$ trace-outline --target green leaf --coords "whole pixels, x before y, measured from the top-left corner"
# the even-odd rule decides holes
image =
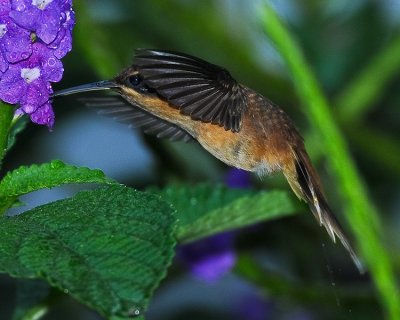
[[[0,183],[0,195],[3,197],[18,196],[34,191],[45,188],[50,188],[69,183],[115,183],[114,181],[106,177],[102,171],[97,169],[91,169],[84,167],[78,167],[66,164],[59,160],[54,160],[49,163],[41,164],[39,165],[23,166],[7,174]]]
[[[9,208],[16,201],[17,197],[30,192],[45,188],[50,188],[70,183],[90,183],[115,184],[116,182],[106,177],[101,170],[95,170],[84,167],[79,167],[68,165],[59,160],[55,160],[48,163],[39,165],[23,166],[13,171],[7,173],[7,174],[0,183],[0,208],[3,211]]]
[[[285,191],[258,191],[242,189],[233,189],[220,185],[214,186],[206,184],[202,184],[194,187],[184,186],[175,186],[159,191],[163,198],[174,205],[178,212],[179,223],[177,233],[177,238],[183,242],[188,242],[220,232],[250,225],[267,220],[286,216],[301,211],[300,202],[296,200],[293,196]]]
[[[169,204],[161,200],[159,196],[136,191],[127,187],[116,185],[79,193],[73,198],[61,200],[41,206],[14,217],[2,217],[0,224],[0,271],[20,278],[43,278],[56,287],[106,316],[128,317],[144,311],[154,290],[165,275],[174,253],[174,229],[176,222],[174,211]]]

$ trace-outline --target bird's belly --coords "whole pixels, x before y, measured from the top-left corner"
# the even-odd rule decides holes
[[[281,169],[280,156],[281,152],[278,150],[276,141],[278,141],[271,132],[253,125],[254,119],[244,116],[241,130],[238,132],[233,132],[225,129],[219,125],[193,120],[189,116],[181,114],[179,110],[170,106],[167,102],[158,99],[154,97],[141,97],[134,90],[129,97],[129,101],[134,104],[138,105],[145,110],[162,119],[178,126],[185,130],[191,135],[209,152],[214,156],[223,162],[231,166],[249,171],[255,171],[259,173],[267,173]]]
[[[260,167],[264,171],[273,171],[272,169],[273,165],[268,163],[260,149],[264,150],[265,146],[259,146],[257,139],[252,139],[252,135],[242,130],[235,133],[217,125],[203,123],[196,129],[196,138],[203,147],[214,156],[228,165],[248,171],[260,171]]]

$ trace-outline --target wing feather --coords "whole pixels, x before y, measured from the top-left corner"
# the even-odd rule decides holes
[[[161,138],[169,139],[173,141],[182,141],[186,142],[195,141],[193,137],[184,130],[177,126],[155,116],[136,106],[130,104],[124,100],[119,96],[108,96],[106,97],[95,97],[79,99],[88,107],[96,109],[99,114],[114,118],[116,121],[126,123],[131,127],[136,128],[140,128],[144,133],[156,136],[156,137]]]
[[[235,132],[240,130],[242,115],[246,107],[246,98],[242,88],[225,69],[189,55],[167,51],[152,50],[146,49],[140,49],[136,51],[134,64],[138,71],[141,75],[146,85],[155,90],[161,97],[165,99],[173,106],[179,109],[184,114],[192,117],[192,119],[217,124],[228,130]]]

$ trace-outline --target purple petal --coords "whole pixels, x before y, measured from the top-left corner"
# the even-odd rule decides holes
[[[40,78],[27,85],[26,91],[24,95],[20,100],[20,103],[22,108],[25,113],[32,113],[41,105],[47,102],[49,98],[49,95],[47,87],[47,83]]]
[[[41,70],[41,77],[46,81],[57,82],[61,80],[64,69],[62,64],[60,60],[56,58],[54,54],[54,50],[51,49],[41,43],[37,42],[32,46],[33,50],[32,58],[28,59],[32,62],[29,67],[31,68],[34,67],[39,66]]]
[[[252,184],[251,181],[251,176],[249,172],[244,170],[234,168],[230,168],[226,176],[226,183],[229,187],[236,188],[250,188]]]
[[[64,21],[60,30],[55,40],[48,46],[55,49],[54,55],[60,59],[68,53],[72,48],[72,29],[74,25],[75,21],[74,12],[71,10],[62,13],[65,17],[65,21]]]
[[[40,124],[44,124],[50,127],[52,127],[54,123],[54,113],[52,107],[48,101],[49,95],[52,91],[50,84],[43,81],[39,78],[39,79],[32,82],[28,87],[26,93],[20,102],[21,106],[18,110],[23,112],[29,114],[31,119],[35,123]]]
[[[30,35],[29,31],[17,26],[11,19],[7,18],[0,20],[0,23],[5,23],[7,30],[3,37],[0,40],[3,44],[4,52],[9,63],[15,63],[27,59],[31,55],[32,51]]]
[[[3,0],[1,1],[0,2],[0,15],[8,15],[11,9],[11,5],[10,1]]]
[[[192,273],[197,277],[210,282],[214,282],[230,271],[234,265],[236,260],[236,256],[233,250],[233,233],[226,233],[220,234],[180,247],[178,256],[181,261],[188,266]]]
[[[72,5],[72,0],[63,0],[62,7],[63,11],[69,11],[71,9]]]
[[[5,57],[3,46],[1,46],[0,59],[0,67],[1,75],[0,79],[2,77],[3,73],[7,70],[9,65],[7,59]]]
[[[59,59],[60,59],[66,55],[72,48],[72,38],[71,33],[64,28],[61,28],[61,29],[58,34],[57,37],[52,44],[49,45],[49,47],[54,47],[54,55]]]
[[[30,4],[29,0],[11,0],[11,6],[12,10],[22,11],[26,9],[26,7],[30,5]]]
[[[235,264],[236,260],[236,254],[232,251],[226,251],[216,255],[217,254],[207,256],[207,258],[200,261],[193,265],[192,264],[191,270],[194,275],[199,278],[205,280],[209,282],[214,282],[218,280],[225,274],[230,271]]]
[[[46,79],[47,80],[53,82],[58,82],[61,80],[63,73],[64,69],[61,60],[57,59],[53,54],[47,58],[48,59],[44,61],[42,65],[43,69],[43,75]]]
[[[39,38],[44,42],[48,44],[55,40],[56,37],[60,28],[60,18],[61,10],[51,10],[46,8],[41,14],[41,18],[38,22],[36,26],[36,33]]]
[[[32,31],[36,31],[37,24],[40,19],[41,15],[41,14],[40,10],[31,5],[26,10],[22,11],[20,11],[12,10],[9,15],[14,21],[16,24],[28,30]]]
[[[10,65],[9,69],[4,73],[0,81],[0,99],[8,103],[13,104],[18,103],[25,94],[27,89],[27,85],[21,77],[21,71],[20,66],[16,65]]]
[[[54,112],[50,103],[49,104],[48,102],[38,107],[36,111],[30,114],[30,119],[31,117],[32,122],[43,125],[46,125],[51,128],[53,127],[55,118]]]
[[[60,20],[63,4],[58,0],[54,0],[46,5],[45,7],[39,8],[38,6],[34,5],[32,1],[20,1],[13,0],[12,10],[9,15],[20,26],[36,33],[36,34],[41,40],[47,44],[51,43],[56,37],[60,28],[61,20]]]

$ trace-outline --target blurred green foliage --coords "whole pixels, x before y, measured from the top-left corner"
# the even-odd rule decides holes
[[[399,294],[389,255],[382,243],[382,228],[376,211],[372,203],[368,198],[367,191],[349,155],[346,143],[334,121],[334,117],[329,104],[322,93],[312,73],[308,67],[300,51],[287,31],[270,6],[266,6],[263,12],[263,16],[266,32],[271,38],[286,61],[291,72],[300,98],[307,114],[315,129],[319,134],[326,148],[329,163],[335,176],[342,195],[344,209],[348,215],[349,221],[358,239],[359,245],[362,251],[369,270],[381,295],[390,318],[397,319],[400,315],[400,305],[398,299]],[[353,90],[357,91],[360,86],[354,85]],[[359,98],[363,100],[363,95],[359,93]],[[368,80],[368,76],[363,75]]]

